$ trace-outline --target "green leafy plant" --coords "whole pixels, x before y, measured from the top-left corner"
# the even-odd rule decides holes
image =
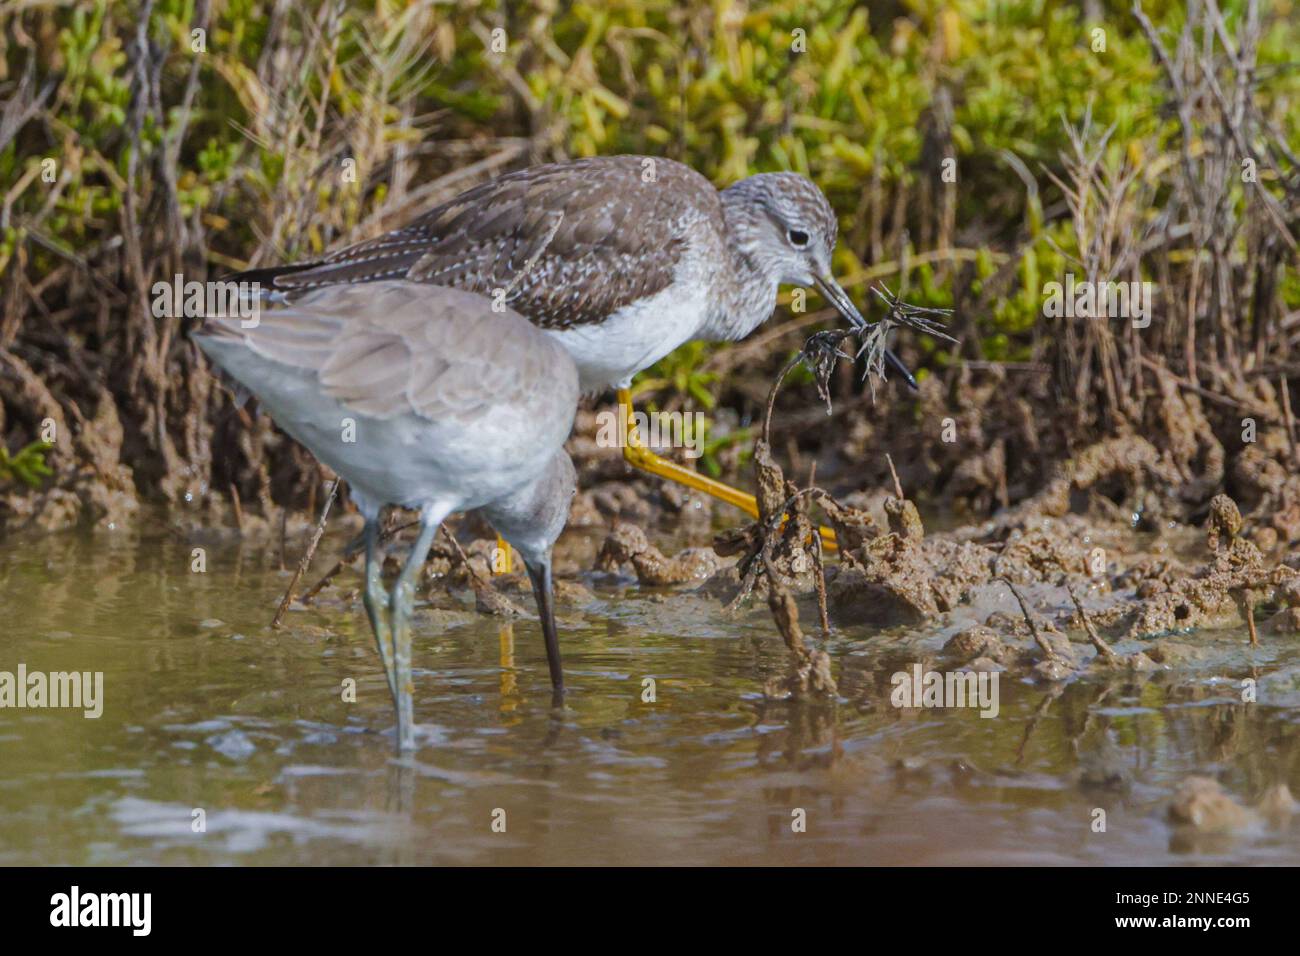
[[[50,442],[35,441],[22,448],[16,455],[10,456],[7,449],[0,445],[0,481],[19,481],[33,488],[39,487],[43,478],[53,475],[53,471],[45,461],[45,455],[53,446]]]

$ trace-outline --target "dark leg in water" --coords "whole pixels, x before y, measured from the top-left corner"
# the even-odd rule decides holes
[[[533,588],[544,637],[552,686],[557,695],[562,695],[564,690],[563,673],[554,612],[553,587],[551,564],[549,559],[537,565],[529,564],[527,568]]]

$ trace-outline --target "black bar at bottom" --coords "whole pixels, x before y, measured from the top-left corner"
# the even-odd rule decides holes
[[[108,939],[214,943],[279,940],[337,945],[352,940],[372,946],[397,934],[439,945],[469,934],[497,941],[599,944],[608,947],[636,937],[660,947],[684,945],[681,932],[696,946],[702,935],[720,935],[731,945],[770,945],[787,934],[807,945],[849,929],[864,941],[883,931],[935,942],[947,932],[987,931],[989,944],[1011,929],[1022,939],[1093,939],[1184,940],[1195,934],[1229,946],[1256,931],[1290,927],[1291,872],[1277,869],[793,869],[363,869],[116,869],[0,869],[0,919],[7,942],[38,936]]]

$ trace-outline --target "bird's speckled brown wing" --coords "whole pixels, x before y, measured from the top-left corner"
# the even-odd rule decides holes
[[[557,342],[533,328],[513,312],[494,312],[488,299],[466,292],[398,280],[358,286],[334,286],[312,291],[288,305],[263,312],[258,327],[244,330],[236,318],[209,320],[200,335],[239,340],[255,354],[289,368],[316,374],[323,392],[358,414],[384,419],[411,412],[431,421],[470,423],[494,410],[513,409],[548,419],[572,418],[578,395],[577,374],[570,356]]]
[[[406,227],[340,251],[318,264],[275,275],[274,285],[290,294],[322,286],[397,278],[461,288],[492,296],[495,290],[506,290],[504,301],[540,328],[561,329],[597,322],[631,302],[659,292],[671,283],[690,231],[705,225],[721,229],[721,203],[714,187],[691,168],[669,160],[618,155],[529,168],[480,185],[426,213]]]

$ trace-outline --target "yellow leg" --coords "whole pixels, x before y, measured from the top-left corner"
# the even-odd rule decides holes
[[[513,553],[510,544],[498,534],[497,537],[497,546],[500,559],[492,562],[493,574],[509,574],[513,573]]]
[[[618,400],[628,426],[623,449],[625,459],[632,467],[700,491],[743,510],[756,519],[759,515],[756,500],[754,496],[709,477],[690,470],[656,455],[641,443],[634,419],[630,389],[618,389]],[[834,530],[822,527],[819,531],[824,547],[835,551],[837,547]]]

